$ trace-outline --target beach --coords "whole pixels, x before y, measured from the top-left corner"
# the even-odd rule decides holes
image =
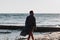
[[[44,33],[36,32],[38,33],[34,32],[33,31],[34,39],[37,40],[60,40],[60,32],[48,32]],[[26,36],[21,36],[20,33],[22,31],[14,30],[7,30],[11,32],[12,33],[1,34],[0,32],[0,40],[27,40],[28,35]],[[2,31],[4,31],[3,29]],[[6,30],[5,29],[5,31],[6,31]]]
[[[19,14],[17,13],[13,14],[15,13],[9,14],[11,13],[6,14],[2,14],[1,12],[0,17],[0,40],[26,40],[28,35],[26,36],[21,36],[20,33],[25,25],[25,21],[27,16],[29,15],[24,13],[23,14],[21,13]],[[38,14],[38,13],[34,15],[36,18],[36,22],[37,30],[34,30],[33,34],[35,39],[36,40],[60,40],[60,14]]]
[[[51,33],[48,33],[44,35],[41,35],[41,34],[37,36],[36,35],[36,40],[60,40],[60,32],[55,32]]]
[[[7,26],[5,25],[5,26],[2,26],[2,25],[0,26],[0,40],[27,40],[28,35],[25,36],[21,36],[20,33],[23,27],[25,26]],[[39,31],[36,32],[36,31],[33,32],[34,38],[35,40],[60,40],[60,28],[59,27],[50,27],[50,28],[49,27],[37,27],[40,28],[41,31],[40,32]],[[51,28],[55,29],[55,28],[59,28],[59,31],[57,30],[56,32],[55,30],[51,30],[50,32],[48,30],[44,31],[45,29],[51,29]],[[42,28],[44,29],[43,31]],[[5,28],[5,29],[4,29]],[[18,28],[19,28],[19,29]],[[20,30],[19,30],[20,29]],[[46,32],[47,31],[47,32]]]
[[[42,25],[40,26],[41,27],[37,26],[37,31],[36,29],[33,33],[35,40],[60,40],[60,27],[53,27],[56,25]],[[27,40],[28,35],[26,36],[21,36],[20,33],[24,27],[25,26],[18,26],[6,25],[0,25],[0,40]]]
[[[34,36],[35,40],[60,40],[60,32],[54,32],[52,33],[48,32],[48,33],[36,34],[34,34]],[[15,39],[18,40],[26,40],[27,38],[27,36],[23,37],[19,36]]]
[[[48,32],[48,33],[36,34],[34,32],[34,36],[35,40],[60,40],[60,32],[51,32],[53,33]],[[23,36],[23,38],[21,37],[15,40],[27,40],[25,39],[26,37],[27,39],[27,35],[25,38]]]

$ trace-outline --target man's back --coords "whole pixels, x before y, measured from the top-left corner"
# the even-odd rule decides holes
[[[35,17],[31,15],[29,15],[26,19],[25,25],[28,26],[36,26]]]

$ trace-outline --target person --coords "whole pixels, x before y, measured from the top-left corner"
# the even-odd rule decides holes
[[[32,33],[36,27],[36,19],[35,19],[33,10],[32,10],[28,13],[30,13],[29,17],[28,15],[26,19],[25,25],[28,29],[28,36],[27,40],[31,40],[30,39],[31,36],[32,40],[34,40],[33,33]]]
[[[36,19],[35,19],[33,10],[32,9],[29,13],[30,15],[26,17],[25,26],[21,32],[20,35],[24,36],[28,35],[28,36],[27,40],[31,40],[30,39],[31,36],[32,40],[34,40],[33,33],[34,29],[36,29]]]

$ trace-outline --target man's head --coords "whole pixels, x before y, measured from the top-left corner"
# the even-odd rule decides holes
[[[32,9],[29,13],[31,14],[29,15],[34,15],[34,13]]]

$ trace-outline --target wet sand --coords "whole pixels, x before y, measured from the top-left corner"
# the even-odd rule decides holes
[[[55,31],[60,31],[60,27],[52,27],[54,26],[50,27],[49,26],[47,27],[40,26],[39,28],[38,26],[36,27],[37,29],[33,31],[38,32],[55,32],[53,31],[57,32]],[[21,30],[25,27],[23,26],[17,26],[5,25],[0,25],[0,29],[5,29],[16,30]]]
[[[3,33],[5,34],[0,33],[0,40],[27,40],[28,35],[26,36],[21,36],[20,33],[22,31],[16,30],[0,30],[0,32],[3,31],[3,32],[7,32],[7,31],[12,33]],[[60,32],[45,32],[47,33],[41,32],[43,33],[39,32],[33,32],[34,38],[36,40],[60,40]]]
[[[35,40],[60,40],[60,28],[58,27],[37,27],[37,31],[36,29],[35,32],[39,32],[42,34],[34,34],[34,36]],[[20,30],[18,29],[22,30],[24,26],[12,26],[0,25],[0,29],[4,29],[15,30]],[[22,36],[16,36],[16,38],[13,38],[16,40],[27,40],[25,39],[20,37]],[[7,39],[5,40],[9,40],[10,39],[6,38],[3,40]],[[46,32],[45,34],[40,32]],[[4,39],[2,37],[2,40]],[[12,36],[11,34],[10,36]],[[13,34],[14,34],[14,33],[13,32]],[[27,39],[27,36],[26,37]],[[12,39],[12,40],[13,40],[13,39]]]
[[[40,34],[34,35],[35,40],[60,40],[60,32],[54,32],[52,33],[48,32],[50,33]],[[18,39],[20,38],[16,39],[17,40],[28,40],[23,38]],[[27,36],[26,35],[26,37],[27,37]],[[31,40],[31,39],[30,38],[30,40]]]

